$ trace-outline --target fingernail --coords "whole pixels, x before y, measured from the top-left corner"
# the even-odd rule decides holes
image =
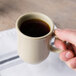
[[[56,29],[55,32],[56,35],[56,32],[60,32],[62,30],[60,29]]]
[[[60,29],[56,29],[57,32],[58,30],[58,32],[62,30]]]
[[[65,55],[66,59],[67,57],[68,59],[73,57],[73,54],[71,52],[67,52]]]

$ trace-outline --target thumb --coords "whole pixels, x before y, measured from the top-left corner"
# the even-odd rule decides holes
[[[62,29],[56,29],[55,32],[56,36],[60,39],[64,41],[67,41],[75,45],[76,45],[76,31],[75,31],[68,29],[60,30]]]

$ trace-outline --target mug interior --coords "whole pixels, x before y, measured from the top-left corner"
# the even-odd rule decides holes
[[[33,12],[26,14],[19,17],[16,24],[17,29],[20,31],[20,27],[23,22],[27,20],[34,19],[38,19],[43,21],[49,25],[50,31],[45,35],[38,38],[47,37],[45,36],[47,36],[53,32],[54,26],[52,20],[47,16],[41,13]],[[25,34],[25,36],[26,36],[26,35]],[[30,37],[30,36],[29,35],[29,37]],[[37,38],[39,37],[36,37]]]

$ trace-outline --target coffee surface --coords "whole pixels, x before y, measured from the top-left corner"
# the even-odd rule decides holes
[[[37,19],[29,19],[31,20],[27,20],[22,23],[19,28],[20,28],[20,31],[24,34],[31,37],[40,37],[45,35],[50,32],[50,28],[48,24],[45,22],[41,20]]]

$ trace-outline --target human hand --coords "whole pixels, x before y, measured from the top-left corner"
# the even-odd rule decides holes
[[[59,29],[55,30],[55,32],[56,36],[60,39],[56,39],[55,42],[55,46],[60,49],[63,50],[65,50],[60,53],[60,59],[66,63],[69,67],[75,70],[76,70],[76,30],[65,29],[61,30],[62,29]],[[67,42],[69,43],[66,43]]]

